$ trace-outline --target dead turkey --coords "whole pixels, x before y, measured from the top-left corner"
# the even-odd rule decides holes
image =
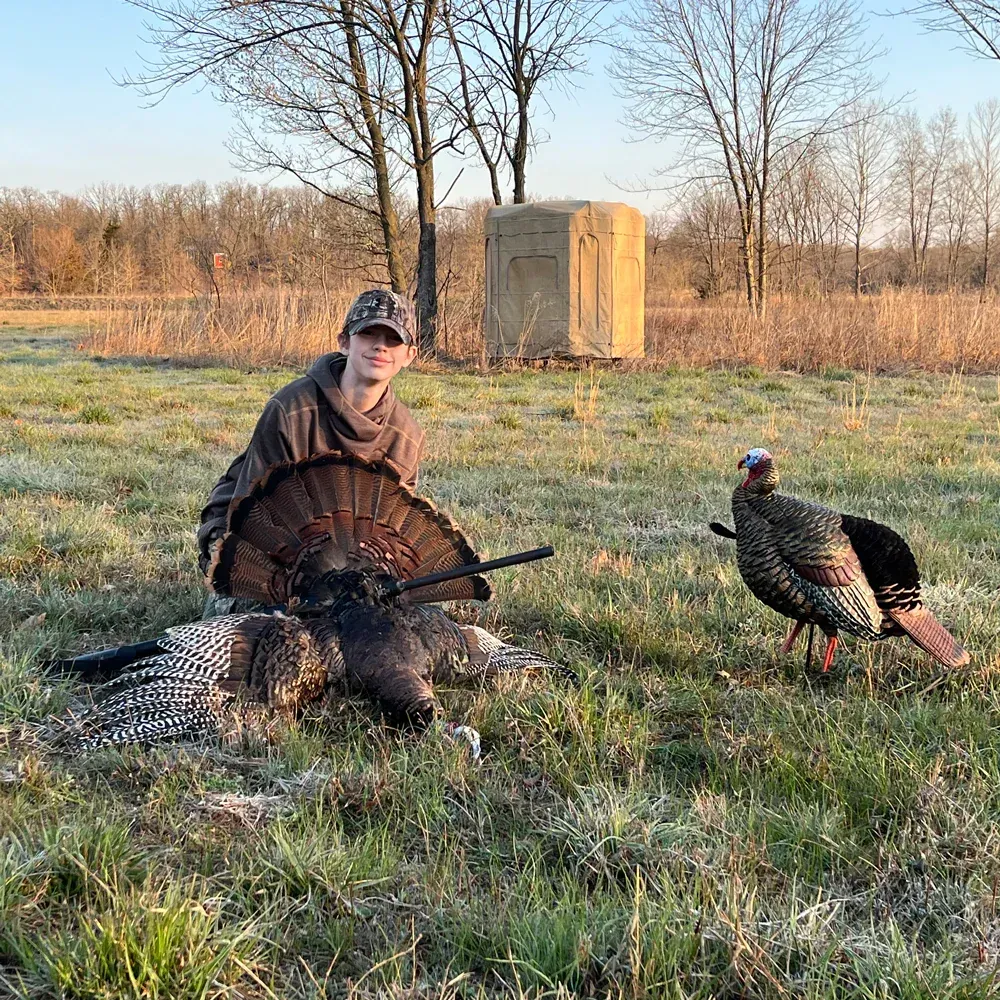
[[[450,518],[404,488],[392,466],[328,452],[301,462],[275,466],[230,506],[226,532],[217,542],[206,580],[215,592],[260,602],[263,610],[177,626],[156,640],[61,661],[61,670],[112,678],[95,690],[95,705],[72,725],[71,738],[80,748],[197,735],[213,731],[233,702],[259,703],[289,715],[334,691],[349,690],[369,695],[392,720],[424,727],[441,713],[433,687],[528,668],[546,668],[575,681],[574,672],[540,654],[504,643],[480,627],[456,624],[433,601],[489,598],[492,590],[480,571],[525,559],[515,556],[483,564]],[[526,555],[552,554],[550,548]]]
[[[737,563],[743,580],[758,599],[796,623],[781,648],[787,654],[804,625],[817,625],[828,638],[822,668],[828,672],[833,660],[840,630],[870,641],[905,635],[946,667],[958,668],[969,662],[969,655],[934,616],[922,601],[919,570],[906,540],[890,528],[871,520],[846,515],[817,504],[776,492],[780,479],[771,454],[763,448],[752,448],[737,465],[746,471],[746,479],[731,494],[735,533],[714,521],[709,525],[715,533],[737,539]]]

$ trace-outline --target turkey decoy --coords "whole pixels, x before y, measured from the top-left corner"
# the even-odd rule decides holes
[[[818,626],[828,638],[822,668],[829,671],[841,630],[872,642],[894,636],[906,636],[946,667],[957,668],[969,663],[969,654],[938,621],[922,601],[918,566],[905,540],[893,530],[874,521],[843,514],[820,505],[775,492],[780,480],[771,454],[763,448],[751,448],[738,464],[738,469],[746,469],[746,479],[732,491],[732,505],[735,533],[715,521],[709,525],[716,534],[736,537],[737,562],[742,578],[758,600],[796,622],[780,650],[788,653],[805,624]]]
[[[206,581],[215,592],[260,601],[265,610],[177,626],[156,640],[61,661],[57,669],[103,677],[126,669],[95,690],[95,706],[72,725],[71,740],[81,748],[199,734],[216,730],[224,709],[234,702],[262,703],[288,715],[344,686],[375,699],[389,719],[423,727],[441,714],[432,684],[476,679],[525,668],[547,668],[576,682],[576,673],[538,653],[508,645],[479,627],[457,624],[431,602],[489,598],[492,590],[480,571],[551,554],[551,548],[482,563],[454,523],[428,501],[411,495],[390,465],[327,452],[301,462],[276,465],[230,506],[226,532],[216,543]]]

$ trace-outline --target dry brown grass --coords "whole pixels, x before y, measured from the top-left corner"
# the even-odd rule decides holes
[[[649,366],[707,367],[729,365],[810,371],[839,368],[867,371],[942,370],[1000,371],[1000,299],[980,300],[977,294],[928,295],[912,292],[891,292],[856,299],[848,295],[822,299],[775,297],[765,322],[753,320],[738,299],[707,301],[667,299],[651,291],[647,303],[646,349]],[[84,346],[105,355],[187,357],[238,365],[303,364],[334,347],[342,319],[353,294],[273,290],[262,293],[228,295],[218,304],[213,300],[139,300],[84,314],[90,329]],[[476,302],[448,302],[440,323],[439,343],[446,355],[479,362],[483,349]]]
[[[647,304],[646,355],[658,362],[690,367],[733,364],[806,371],[835,367],[866,371],[941,370],[958,369],[973,373],[1000,370],[1000,300],[967,293],[928,295],[907,290],[857,298],[846,294],[822,300],[797,297],[775,298],[770,304],[766,322],[753,321],[740,301]]]
[[[327,292],[280,289],[224,294],[219,302],[212,298],[179,300],[175,297],[126,300],[81,316],[89,331],[82,345],[97,353],[112,356],[194,358],[241,366],[287,364],[303,366],[324,352],[334,350],[343,319],[359,288]],[[461,358],[477,357],[483,348],[475,302],[450,296],[440,303],[438,341],[445,355]]]
[[[41,309],[37,310],[15,309],[0,309],[0,327],[13,327],[33,329],[74,326],[85,326],[94,319],[92,311],[79,309]]]
[[[345,292],[327,294],[279,289],[256,293],[229,294],[217,301],[207,298],[192,300],[151,299],[118,304],[92,316],[84,346],[100,354],[118,356],[161,356],[211,360],[233,365],[304,364],[336,347],[336,339],[354,294]]]

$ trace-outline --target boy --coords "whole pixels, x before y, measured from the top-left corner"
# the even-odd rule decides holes
[[[224,533],[228,506],[233,497],[248,494],[252,482],[276,463],[301,460],[318,452],[336,450],[370,460],[388,460],[397,468],[406,487],[415,489],[424,434],[404,405],[397,400],[390,384],[393,377],[417,357],[415,309],[405,297],[379,288],[361,292],[347,313],[338,342],[340,350],[320,357],[303,376],[280,389],[267,403],[245,451],[235,459],[214,488],[202,513],[198,533],[199,565],[204,573],[208,568],[214,541]],[[203,617],[251,610],[248,602],[212,594],[206,603]]]

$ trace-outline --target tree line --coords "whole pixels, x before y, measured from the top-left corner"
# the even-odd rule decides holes
[[[963,123],[950,108],[943,108],[925,121],[913,112],[894,113],[877,106],[838,132],[805,148],[790,147],[777,159],[764,244],[778,291],[825,295],[839,289],[858,294],[890,286],[942,291],[960,288],[988,289],[994,285],[997,228],[1000,223],[1000,102],[992,99],[979,103]],[[676,223],[667,225],[666,232],[696,260],[695,282],[702,295],[710,296],[739,289],[745,280],[744,235],[738,207],[720,181],[701,180],[690,187]]]
[[[50,295],[200,294],[228,287],[254,288],[284,285],[334,292],[369,283],[392,284],[378,217],[364,206],[365,190],[343,188],[334,198],[310,185],[282,186],[230,182],[212,187],[201,183],[142,188],[102,185],[75,195],[0,188],[0,295],[34,292]],[[936,291],[993,287],[1000,208],[1000,102],[993,99],[980,103],[964,122],[946,107],[924,121],[914,113],[875,113],[806,150],[790,149],[778,162],[765,241],[775,291],[821,295],[844,290],[860,294],[889,286]],[[650,291],[677,292],[690,288],[703,298],[745,291],[744,236],[738,204],[720,181],[704,177],[687,186],[677,206],[647,217],[647,275]],[[483,199],[438,209],[436,291],[463,298],[482,297],[483,218],[492,201]],[[398,258],[403,275],[415,274],[420,251],[420,212],[415,200],[397,196]],[[225,255],[225,271],[215,268],[216,253]]]

